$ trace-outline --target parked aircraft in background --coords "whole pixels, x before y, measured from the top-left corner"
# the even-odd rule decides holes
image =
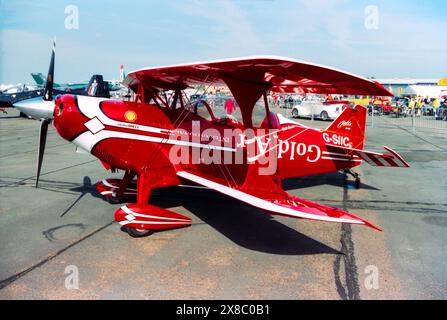
[[[58,83],[54,83],[54,88],[60,90],[64,91],[68,91],[74,93],[85,91],[90,82],[86,82],[72,83],[64,83],[62,84]],[[120,80],[106,80],[107,85],[109,91],[115,91],[124,88],[122,84],[121,84],[124,79],[124,68],[122,64],[120,67]],[[41,73],[31,73],[31,75],[37,85],[44,86],[46,82],[46,77]]]
[[[25,100],[41,96],[44,92],[44,88],[40,86],[34,85],[30,85],[26,84],[24,85],[20,85],[10,86],[6,89],[0,92],[0,107],[5,108],[9,108],[13,107],[14,103]],[[62,94],[70,92],[78,94],[82,94],[82,90],[72,91],[66,91],[57,89],[53,89],[55,94]]]
[[[54,88],[57,89],[73,91],[81,91],[85,90],[86,86],[87,86],[88,82],[82,82],[78,83],[68,83],[64,84],[54,83]],[[41,73],[31,73],[31,75],[34,80],[36,84],[43,87],[44,86],[46,81],[46,77]]]
[[[45,81],[44,87],[39,89],[21,92],[16,94],[10,94],[0,95],[0,101],[5,101],[20,110],[20,116],[27,116],[39,120],[51,117],[54,107],[53,96],[71,93],[79,95],[90,96],[102,98],[110,98],[109,83],[104,81],[102,75],[93,75],[90,80],[85,86],[74,89],[65,88],[64,90],[53,88],[54,67],[55,53],[55,43],[54,41],[49,71]]]

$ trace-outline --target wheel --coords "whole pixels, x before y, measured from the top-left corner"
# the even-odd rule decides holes
[[[139,229],[131,227],[126,227],[126,230],[128,234],[132,237],[136,238],[145,237],[150,235],[155,231],[151,230],[143,229]]]
[[[22,112],[20,112],[19,115],[19,117],[29,119],[34,119],[30,116],[29,116],[26,114]]]
[[[124,202],[124,199],[121,197],[110,196],[106,196],[107,201],[111,204],[120,204]]]
[[[298,118],[299,117],[299,113],[297,109],[292,109],[292,117],[294,118]]]
[[[322,111],[320,115],[320,118],[324,121],[328,120],[328,113],[326,111]]]

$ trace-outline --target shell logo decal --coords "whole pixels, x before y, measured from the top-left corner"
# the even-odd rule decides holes
[[[132,122],[133,122],[137,119],[137,115],[136,112],[132,111],[133,110],[129,110],[125,112],[124,117],[127,121]]]

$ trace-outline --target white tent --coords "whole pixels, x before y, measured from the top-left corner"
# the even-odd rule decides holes
[[[443,95],[447,94],[447,86],[442,86],[422,85],[410,85],[410,87],[415,93],[415,94],[420,96],[434,98],[439,98],[443,93]]]

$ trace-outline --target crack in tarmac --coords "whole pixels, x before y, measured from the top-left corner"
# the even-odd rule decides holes
[[[5,279],[0,281],[0,290],[3,289],[24,276],[30,272],[44,265],[69,249],[73,247],[108,227],[115,223],[115,221],[113,221],[97,229],[62,249],[53,254],[50,255],[46,258],[22,271],[11,276]]]
[[[7,154],[0,156],[0,159],[2,159],[13,156],[17,156],[21,154],[35,153],[37,152],[34,148],[33,150],[29,150],[13,153]],[[51,146],[46,147],[46,150],[57,148],[63,146],[67,146],[67,144],[65,143],[63,144],[59,144]]]
[[[59,172],[64,170],[69,169],[87,164],[98,161],[97,159],[93,159],[93,160],[88,161],[69,166],[54,170],[43,173],[39,176],[44,176],[50,174]],[[18,186],[23,184],[23,182],[30,180],[34,178],[35,180],[36,176],[34,176],[36,175],[25,178],[24,178],[18,181],[9,183],[5,183],[5,184],[0,186],[0,188],[15,186]]]
[[[341,229],[341,238],[340,236],[341,247],[340,252],[335,259],[333,268],[334,272],[336,289],[341,299],[346,300],[360,300],[360,289],[356,261],[354,251],[354,244],[352,240],[352,228],[350,224],[342,224]],[[343,210],[347,211],[347,203],[349,198],[347,184],[347,176],[344,174],[344,183],[345,187],[343,193]],[[345,282],[344,285],[341,276],[342,266],[344,266],[344,278]]]

